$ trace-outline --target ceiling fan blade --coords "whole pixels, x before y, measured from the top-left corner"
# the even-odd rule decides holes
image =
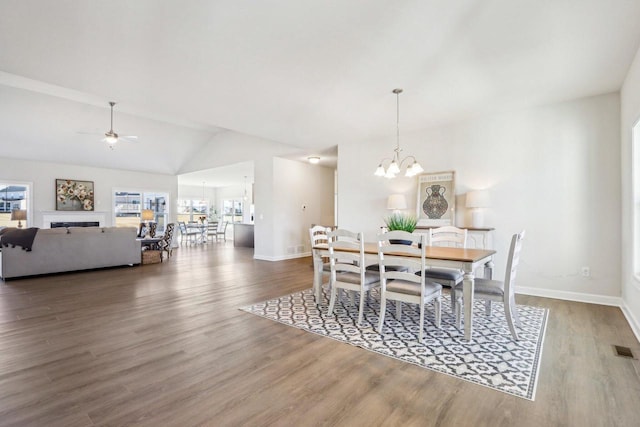
[[[126,136],[119,136],[118,140],[121,141],[126,142],[137,143],[138,141],[138,137],[133,135],[128,135]]]

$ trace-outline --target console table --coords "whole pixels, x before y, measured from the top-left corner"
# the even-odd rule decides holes
[[[496,228],[490,227],[475,228],[473,227],[459,227],[459,228],[468,230],[467,241],[467,248],[484,249],[493,249],[493,231]],[[439,227],[417,226],[415,232],[419,233],[423,232],[428,232],[429,229],[435,229]]]

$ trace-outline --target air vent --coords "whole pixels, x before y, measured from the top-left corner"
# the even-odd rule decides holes
[[[627,358],[635,359],[635,358],[630,348],[628,347],[613,345],[614,351],[616,356]]]

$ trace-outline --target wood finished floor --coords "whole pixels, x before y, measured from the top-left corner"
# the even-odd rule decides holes
[[[531,402],[242,312],[238,307],[311,287],[312,273],[310,258],[280,262],[254,261],[250,249],[235,249],[230,242],[182,248],[166,263],[0,282],[0,426],[263,426],[339,425],[344,426],[637,426],[640,418],[639,362],[614,356],[611,344],[630,346],[640,356],[640,346],[618,308],[523,296],[517,298],[518,303],[549,307],[550,313],[535,402]]]

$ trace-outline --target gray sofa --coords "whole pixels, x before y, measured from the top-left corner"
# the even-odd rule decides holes
[[[71,227],[67,228],[40,229],[35,236],[31,251],[26,251],[19,247],[1,246],[0,277],[4,279],[43,274],[117,266],[140,264],[141,260],[141,251],[140,242],[136,240],[137,230],[132,227]]]

